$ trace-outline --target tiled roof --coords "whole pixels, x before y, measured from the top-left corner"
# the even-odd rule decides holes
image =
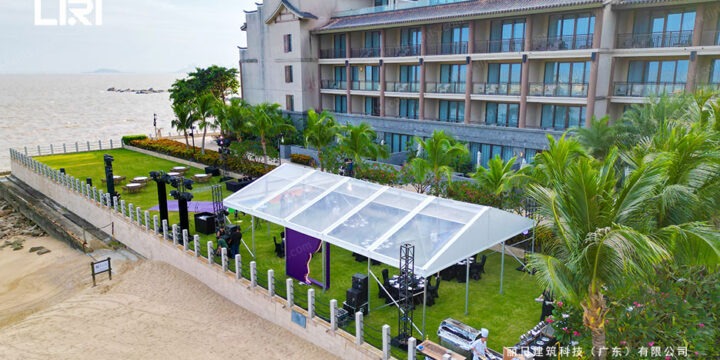
[[[284,7],[289,11],[295,14],[298,18],[302,19],[306,19],[308,18],[313,19],[317,19],[317,16],[313,15],[312,13],[306,12],[301,11],[287,0],[281,0],[281,1],[275,11],[270,15],[266,21],[267,24],[278,15],[283,7]]]
[[[481,15],[487,15],[521,11],[536,10],[551,8],[585,5],[601,5],[604,0],[476,0],[465,2],[427,7],[422,7],[369,14],[334,18],[327,24],[315,30],[315,32],[330,32],[335,30],[405,23],[410,22],[438,20],[452,18],[463,18]]]

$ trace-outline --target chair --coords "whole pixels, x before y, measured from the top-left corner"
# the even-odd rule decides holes
[[[428,278],[427,283],[427,292],[428,296],[427,301],[427,305],[430,306],[434,305],[436,297],[437,298],[439,298],[439,294],[438,292],[441,280],[441,275],[437,275],[436,277],[436,281],[434,287],[432,284],[432,278]]]
[[[285,248],[284,239],[283,241],[282,239],[280,243],[278,243],[275,236],[273,236],[273,241],[275,245],[275,251],[276,255],[280,258],[284,258],[285,256]]]
[[[470,265],[470,277],[474,279],[475,280],[480,280],[481,278],[481,274],[485,272],[484,267],[487,257],[486,255],[482,255],[480,262],[475,261],[474,263]],[[477,259],[477,254],[476,257]]]

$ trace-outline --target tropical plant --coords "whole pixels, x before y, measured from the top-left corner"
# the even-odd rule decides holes
[[[214,110],[218,101],[212,94],[208,93],[196,99],[194,103],[194,113],[195,113],[199,128],[203,131],[201,146],[201,154],[205,154],[205,141],[208,128],[213,126],[213,123],[208,119],[214,116]]]
[[[374,159],[381,158],[385,158],[389,155],[386,147],[375,142],[377,135],[369,124],[363,122],[356,126],[351,124],[347,124],[341,128],[338,136],[339,140],[338,144],[340,152],[353,159],[355,166],[359,169],[363,167],[363,158],[369,158]]]
[[[599,159],[604,159],[610,150],[611,147],[617,145],[616,132],[616,127],[609,124],[609,117],[606,116],[599,119],[593,117],[591,120],[591,127],[583,127],[573,131],[580,143],[589,153],[591,155]]]
[[[239,87],[239,83],[237,78],[238,70],[233,68],[227,68],[214,65],[207,68],[196,68],[195,71],[189,73],[187,78],[176,80],[169,91],[171,99],[174,105],[181,103],[193,103],[199,98],[208,93],[212,94],[216,98],[224,102],[228,93],[236,93]]]
[[[240,98],[233,98],[228,102],[226,103],[219,101],[215,104],[214,114],[217,121],[215,125],[221,129],[221,134],[227,138],[235,138],[241,141],[242,139],[242,134],[248,130],[248,124],[252,118],[252,110],[250,105],[244,100]]]
[[[318,158],[320,162],[320,167],[323,172],[325,168],[324,159],[324,154],[325,148],[335,141],[339,128],[333,116],[325,110],[318,114],[317,112],[312,109],[308,110],[307,125],[304,131],[305,143],[318,151]]]
[[[187,104],[179,103],[181,104],[174,104],[172,108],[175,115],[177,118],[171,121],[171,126],[180,132],[181,130],[184,135],[186,143],[186,148],[190,147],[188,136],[188,130],[191,130],[193,128],[195,120],[195,114],[193,111],[192,107]]]
[[[435,130],[430,138],[423,140],[417,137],[413,140],[419,145],[422,150],[421,156],[415,158],[410,161],[410,166],[414,169],[410,172],[419,174],[423,170],[430,174],[431,179],[430,184],[433,195],[438,196],[442,193],[441,187],[443,180],[451,183],[453,168],[450,166],[457,161],[457,159],[467,154],[468,150],[465,146],[459,143],[451,136],[442,131]]]
[[[280,104],[276,104],[262,103],[252,107],[253,120],[248,125],[252,130],[260,139],[262,147],[264,159],[264,163],[268,164],[267,147],[267,143],[266,139],[280,133],[290,133],[296,131],[296,130],[293,126],[286,123],[280,110]]]
[[[517,158],[513,157],[505,163],[500,156],[496,156],[488,162],[488,168],[479,167],[476,172],[472,174],[472,177],[484,192],[491,194],[491,201],[487,205],[499,208],[503,208],[506,199],[510,198],[509,193],[521,187],[523,181],[528,179],[525,174],[527,168],[518,168],[518,170],[513,169]]]

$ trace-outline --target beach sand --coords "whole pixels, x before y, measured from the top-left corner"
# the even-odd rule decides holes
[[[226,300],[188,275],[164,263],[123,258],[122,253],[93,253],[98,258],[113,257],[113,280],[105,274],[98,275],[98,284],[93,288],[90,273],[90,257],[51,237],[24,237],[26,241],[22,250],[14,251],[8,247],[0,250],[0,352],[2,359],[252,359],[335,359],[338,358]],[[43,246],[53,251],[41,256],[27,251],[34,246]]]

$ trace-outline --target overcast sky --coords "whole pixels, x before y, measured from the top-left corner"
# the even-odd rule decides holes
[[[228,67],[237,67],[238,47],[246,45],[245,34],[239,29],[245,20],[244,11],[256,9],[255,0],[0,0],[0,73],[75,73],[88,72],[102,68],[130,72],[156,73],[173,72],[190,67],[216,64]],[[40,18],[44,20],[59,19],[59,3],[69,3],[68,9],[84,9],[83,1],[95,4],[102,1],[102,25],[88,26],[77,23],[72,12],[67,12],[70,23],[76,22],[74,26],[35,26],[35,3],[39,1]],[[86,17],[93,25],[98,20],[92,12]]]

